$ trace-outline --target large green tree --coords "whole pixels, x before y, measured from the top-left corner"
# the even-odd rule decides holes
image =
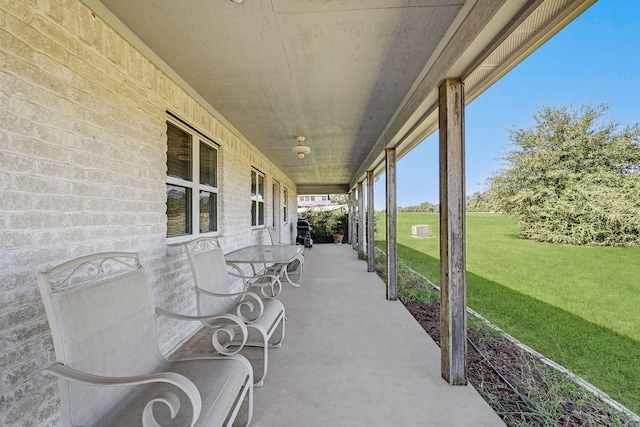
[[[470,196],[466,196],[466,212],[495,212],[495,208],[488,192],[475,192]]]
[[[616,122],[604,122],[603,117],[608,108],[604,105],[588,105],[579,107],[544,107],[534,117],[534,123],[530,128],[510,130],[510,137],[513,148],[504,159],[507,165],[488,180],[489,193],[498,210],[516,215],[519,220],[519,233],[521,237],[540,241],[581,245],[635,246],[640,244],[640,124],[622,126]]]

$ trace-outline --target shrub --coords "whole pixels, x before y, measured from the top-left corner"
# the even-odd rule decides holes
[[[303,212],[298,215],[298,220],[305,220],[309,222],[312,228],[311,235],[315,243],[333,243],[333,234],[339,234],[348,235],[348,214],[346,208],[339,208],[331,211],[309,211]]]
[[[514,147],[504,159],[508,166],[497,172],[489,181],[488,197],[499,211],[515,215],[519,218],[519,236],[529,239],[552,243],[599,246],[638,246],[640,242],[640,205],[638,198],[640,187],[640,123],[622,128],[615,122],[600,124],[607,106],[584,106],[578,110],[568,107],[558,108],[546,107],[534,117],[536,124],[530,128],[513,130],[509,135]]]

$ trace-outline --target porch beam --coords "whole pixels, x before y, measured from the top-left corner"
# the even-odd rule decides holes
[[[440,203],[440,240],[441,300],[441,367],[442,377],[452,385],[467,385],[466,334],[467,323],[466,314],[465,190],[464,167],[464,87],[461,79],[448,79],[439,87],[439,135]]]
[[[364,191],[363,181],[359,181],[357,185],[358,207],[358,233],[357,237],[358,245],[358,254],[360,259],[365,254],[366,242],[365,226],[366,222],[364,204]]]
[[[367,173],[367,255],[367,272],[375,272],[375,221],[374,198],[374,184],[373,171],[370,169]]]
[[[395,148],[386,148],[386,169],[385,173],[386,177],[386,222],[387,252],[386,264],[387,270],[387,299],[393,301],[397,300],[397,211],[396,180],[396,152]]]

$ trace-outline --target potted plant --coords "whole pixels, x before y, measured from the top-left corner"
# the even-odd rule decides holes
[[[332,229],[334,230],[332,236],[335,244],[342,244],[345,232],[346,218],[347,218],[345,209],[339,209],[332,212]]]

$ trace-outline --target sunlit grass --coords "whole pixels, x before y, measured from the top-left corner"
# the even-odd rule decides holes
[[[586,379],[635,411],[640,411],[640,289],[640,248],[575,247],[546,244],[518,239],[516,235],[516,220],[508,215],[470,214],[467,220],[467,245],[468,305],[517,338]],[[435,282],[439,283],[439,263],[438,214],[420,213],[400,213],[398,217],[398,254],[400,259]],[[411,237],[411,225],[430,224],[434,238],[418,239]],[[384,242],[377,242],[383,248]]]

